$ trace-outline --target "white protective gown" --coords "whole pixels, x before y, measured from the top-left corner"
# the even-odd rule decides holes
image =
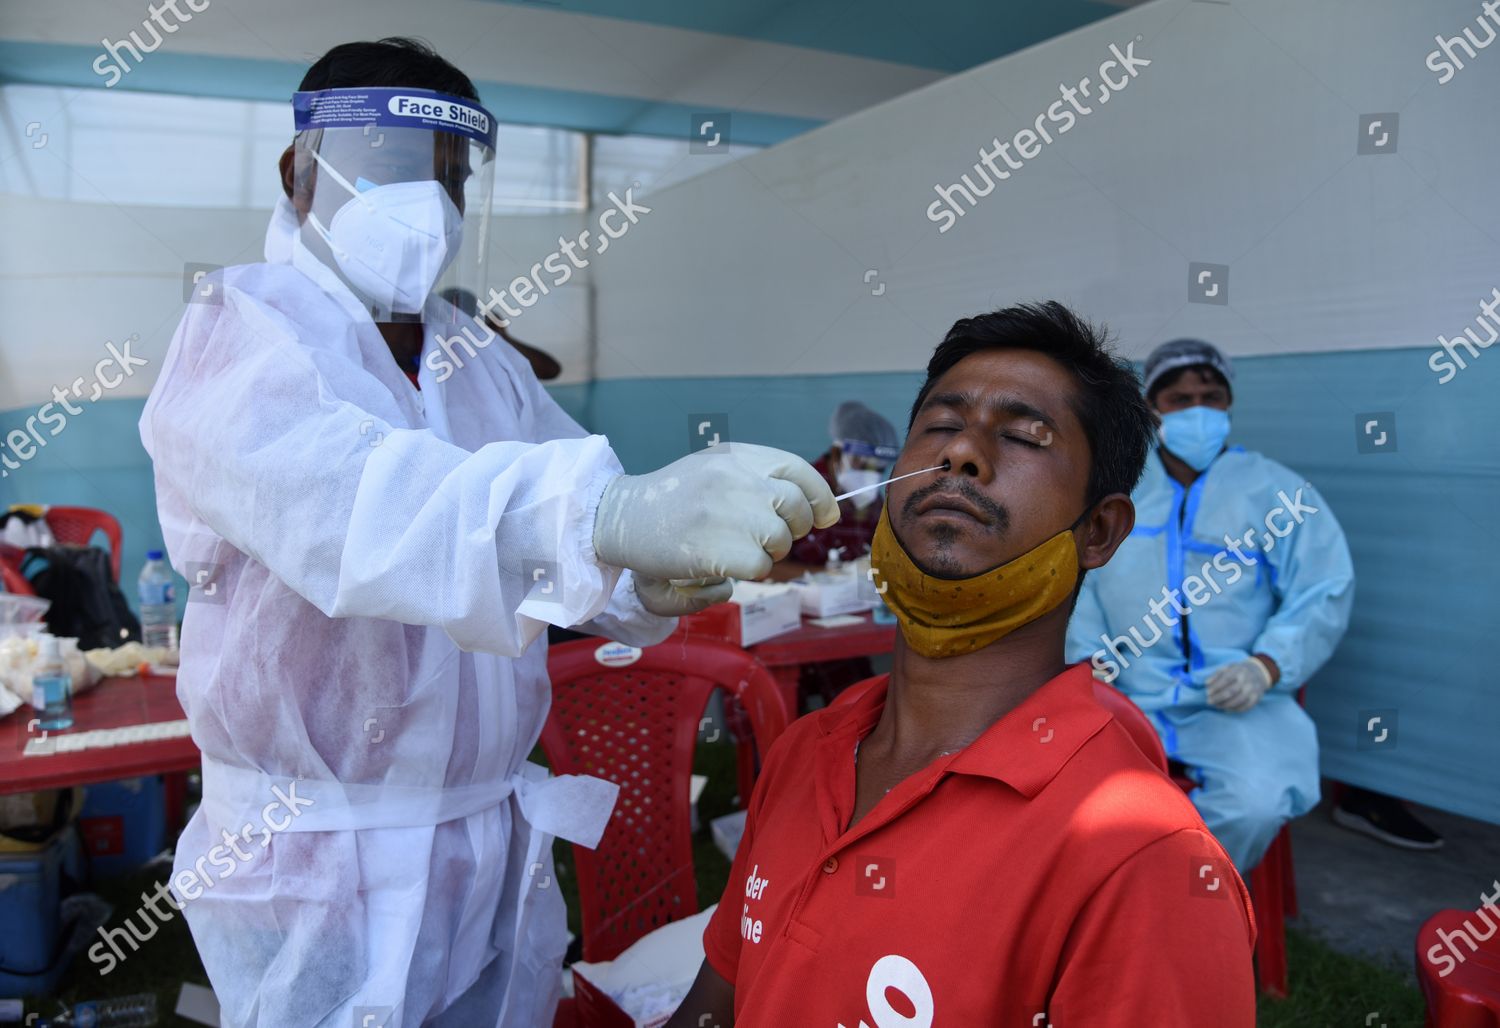
[[[577,625],[637,646],[660,642],[675,624],[638,606],[629,572],[598,564],[591,544],[594,512],[606,483],[622,471],[605,438],[585,434],[546,394],[521,356],[499,339],[441,384],[424,365],[419,394],[398,369],[374,323],[337,279],[302,246],[284,200],[267,237],[267,263],[225,269],[219,302],[189,305],[140,422],[142,439],[154,462],[159,514],[172,565],[197,588],[186,605],[178,693],[203,756],[204,800],[177,845],[174,883],[228,1025],[550,1025],[567,933],[550,857],[552,835],[596,845],[616,789],[592,778],[548,778],[527,762],[549,708],[544,627]],[[292,786],[305,805],[294,819],[273,803]],[[556,588],[527,598],[538,566]],[[464,317],[434,301],[428,318]],[[454,325],[428,324],[427,345]]]

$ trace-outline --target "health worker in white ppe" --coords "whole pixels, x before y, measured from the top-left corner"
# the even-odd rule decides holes
[[[567,932],[550,860],[552,837],[597,845],[617,788],[581,775],[550,779],[527,760],[549,709],[544,629],[566,625],[641,647],[663,640],[679,615],[728,596],[726,577],[761,578],[797,537],[838,517],[825,481],[797,456],[741,443],[691,455],[649,475],[625,476],[605,437],[586,434],[553,403],[519,353],[436,295],[448,287],[481,295],[496,125],[467,77],[422,44],[397,39],[337,46],[311,67],[294,102],[295,141],[280,160],[284,195],[266,239],[266,262],[227,268],[200,281],[140,422],[154,466],[160,518],[173,565],[190,582],[177,691],[203,756],[203,801],[178,843],[173,881],[228,1026],[551,1025]],[[460,331],[483,344],[442,379],[423,356]]]
[[[1256,865],[1285,822],[1306,813],[1320,800],[1317,731],[1295,695],[1333,654],[1348,625],[1354,590],[1354,572],[1345,536],[1326,500],[1302,476],[1260,453],[1228,445],[1234,371],[1230,360],[1208,342],[1185,339],[1162,344],[1147,357],[1144,370],[1145,397],[1161,419],[1159,444],[1133,494],[1136,525],[1108,565],[1088,573],[1068,627],[1068,659],[1093,661],[1096,676],[1122,690],[1149,715],[1170,757],[1199,785],[1190,794],[1202,817],[1243,874]]]

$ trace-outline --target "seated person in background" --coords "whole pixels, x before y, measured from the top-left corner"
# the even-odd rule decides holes
[[[548,381],[558,378],[561,372],[561,365],[554,357],[540,349],[521,342],[508,332],[508,322],[488,310],[483,315],[484,324],[526,359],[537,379],[541,381]],[[477,297],[466,289],[453,288],[444,291],[441,296],[471,318],[478,318],[480,314]]]
[[[505,324],[491,312],[485,314],[485,322],[505,341],[526,358],[537,378],[542,381],[549,381],[557,378],[561,373],[561,365],[554,357],[542,350],[524,343],[513,337]]]
[[[886,418],[856,400],[841,403],[830,420],[831,447],[812,464],[824,477],[836,495],[881,482],[889,476],[889,470],[898,453],[896,430]],[[826,529],[815,529],[793,544],[788,556],[774,565],[770,578],[778,582],[796,578],[809,571],[821,571],[827,564],[833,550],[840,550],[840,561],[854,561],[870,552],[870,545],[883,508],[880,490],[874,489],[840,502],[840,522]]]
[[[669,1026],[933,1025],[1251,1026],[1255,1016],[1251,956],[1254,931],[1244,885],[1184,794],[1150,761],[1096,699],[1089,666],[1065,666],[1064,641],[1069,613],[1084,573],[1104,566],[1134,524],[1130,492],[1146,459],[1153,423],[1130,368],[1107,352],[1101,334],[1057,303],[1011,308],[957,322],[932,356],[895,474],[946,463],[948,470],[893,483],[871,552],[877,580],[901,625],[891,673],[860,687],[854,698],[796,721],[769,751],[724,895],[704,935],[706,962]]]
[[[837,495],[884,481],[898,453],[896,429],[886,418],[858,401],[847,401],[839,405],[830,419],[829,431],[832,442],[828,450],[813,463]],[[840,502],[840,521],[827,529],[815,529],[794,544],[787,557],[773,565],[770,580],[785,581],[824,569],[836,549],[842,562],[851,562],[868,554],[883,507],[882,490],[875,488]],[[875,671],[867,656],[802,665],[799,678],[799,696],[819,695],[826,706],[848,686],[871,676]]]
[[[1179,340],[1159,346],[1145,361],[1145,399],[1161,417],[1160,440],[1133,495],[1138,522],[1109,565],[1086,580],[1067,635],[1070,660],[1091,659],[1100,677],[1125,692],[1151,717],[1170,759],[1180,762],[1199,786],[1190,794],[1205,822],[1244,873],[1256,865],[1285,822],[1309,811],[1319,800],[1318,744],[1314,724],[1297,702],[1296,691],[1328,660],[1348,625],[1355,579],[1345,536],[1327,503],[1301,476],[1259,453],[1225,445],[1230,427],[1232,364],[1214,346],[1197,340]]]

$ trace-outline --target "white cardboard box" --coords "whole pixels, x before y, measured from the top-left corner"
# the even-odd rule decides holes
[[[736,581],[731,602],[740,610],[740,646],[750,646],[773,637],[794,631],[801,626],[801,602],[797,591],[786,585]]]
[[[873,592],[866,596],[860,577],[852,567],[840,571],[813,573],[804,579],[790,583],[799,592],[802,614],[812,617],[823,617],[860,612],[870,609],[873,605]]]

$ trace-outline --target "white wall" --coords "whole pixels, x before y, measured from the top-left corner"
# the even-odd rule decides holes
[[[92,374],[93,363],[106,356],[105,341],[139,336],[131,351],[152,364],[108,395],[114,399],[146,396],[183,310],[184,265],[191,263],[224,265],[260,261],[268,210],[180,209],[0,196],[0,223],[6,226],[0,257],[0,410],[35,407],[48,401],[52,386]],[[585,372],[587,343],[587,270],[514,321],[514,334],[553,353],[576,382]],[[490,281],[507,281],[556,249],[558,234],[576,236],[582,224],[580,214],[491,217]]]
[[[1460,332],[1500,280],[1500,207],[1493,182],[1500,155],[1493,119],[1500,90],[1500,45],[1482,53],[1445,86],[1424,63],[1436,35],[1455,36],[1480,13],[1472,0],[1251,0],[1217,3],[1160,0],[877,106],[656,195],[652,213],[597,267],[603,377],[790,375],[915,368],[956,317],[1029,298],[1058,298],[1111,325],[1131,357],[1174,335],[1203,334],[1237,355],[1434,345],[1436,334]],[[945,235],[925,215],[937,183],[952,184],[978,160],[979,149],[1032,124],[1070,86],[1130,43],[1151,65],[986,196]],[[1229,265],[1229,305],[1187,303],[1190,261]],[[1360,114],[1400,112],[1396,153],[1356,155]]]

